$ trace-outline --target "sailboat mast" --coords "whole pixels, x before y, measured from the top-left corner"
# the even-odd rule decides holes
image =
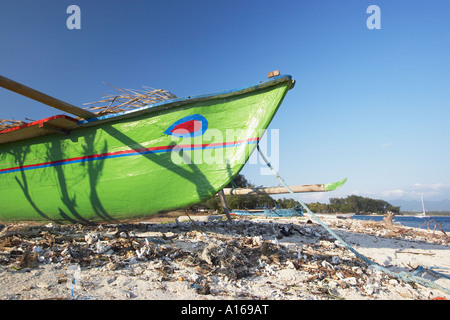
[[[423,209],[423,214],[425,217],[426,214],[423,200],[423,197],[421,196],[422,205]]]

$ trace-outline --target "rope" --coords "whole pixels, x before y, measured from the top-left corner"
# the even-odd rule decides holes
[[[71,291],[71,295],[73,300],[76,300],[81,299],[79,298],[81,297],[75,297],[74,294],[74,289],[76,281],[75,277],[72,283]],[[83,298],[81,298],[83,300],[93,299],[93,297],[89,295],[87,297]]]
[[[204,234],[205,236],[206,234],[197,222],[193,220],[187,212],[186,208],[185,211],[184,209],[186,215],[187,215],[189,219],[197,230],[198,231]]]
[[[259,148],[259,144],[257,144],[257,148],[260,155],[266,164],[272,171],[280,182],[294,197],[301,205],[308,214],[316,220],[322,227],[343,245],[357,256],[369,265],[391,276],[404,281],[408,282],[412,281],[420,284],[424,286],[440,290],[450,295],[450,290],[439,285],[433,282],[418,276],[404,272],[395,273],[384,267],[372,261],[357,251],[340,237],[316,216],[306,205],[303,201],[299,199],[296,195],[289,187],[277,172],[271,165]]]

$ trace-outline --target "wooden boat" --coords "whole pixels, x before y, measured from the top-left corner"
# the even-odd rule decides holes
[[[111,221],[152,215],[159,211],[173,209],[196,203],[215,195],[239,173],[270,123],[286,94],[295,85],[290,75],[278,75],[248,87],[211,94],[174,99],[153,104],[134,110],[102,116],[96,116],[85,112],[77,114],[76,108],[67,111],[84,118],[80,120],[64,115],[60,115],[0,131],[0,220],[39,220],[61,222]],[[44,95],[40,101],[51,105]]]

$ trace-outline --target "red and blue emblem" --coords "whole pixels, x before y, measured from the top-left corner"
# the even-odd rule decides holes
[[[200,136],[204,134],[208,127],[208,122],[205,117],[199,114],[193,114],[195,115],[190,115],[182,118],[177,121],[170,126],[163,134],[172,135],[177,137],[186,138]]]

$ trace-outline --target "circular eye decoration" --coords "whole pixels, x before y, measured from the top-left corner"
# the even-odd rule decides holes
[[[170,126],[163,134],[171,135],[183,138],[186,138],[200,136],[204,134],[208,127],[208,122],[205,117],[199,114],[193,114],[195,115],[190,115],[182,118],[177,121]]]

